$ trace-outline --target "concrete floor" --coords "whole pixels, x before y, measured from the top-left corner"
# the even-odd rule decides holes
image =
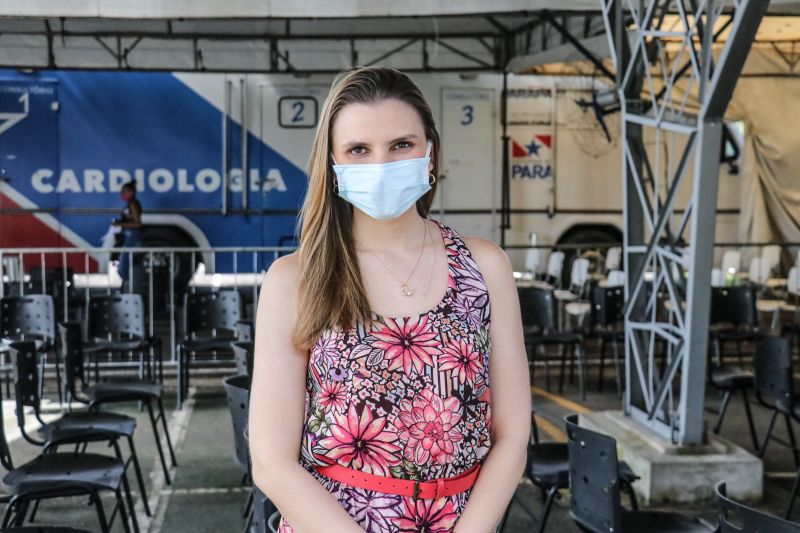
[[[229,412],[222,384],[223,373],[194,379],[191,397],[182,411],[173,411],[174,396],[165,397],[171,434],[175,445],[179,467],[172,470],[173,484],[166,486],[157,457],[147,411],[139,411],[135,404],[114,406],[114,410],[135,416],[138,422],[135,440],[147,482],[149,499],[155,515],[150,519],[144,515],[137,486],[131,474],[131,479],[137,503],[139,521],[142,532],[239,532],[243,526],[241,512],[247,493],[240,483],[242,475],[233,460],[233,438]],[[532,390],[534,404],[540,419],[540,434],[543,441],[564,441],[563,416],[579,409],[603,410],[620,408],[621,402],[614,389],[613,372],[609,369],[604,378],[605,392],[597,392],[597,368],[591,367],[588,397],[580,402],[576,386],[568,382],[562,395],[544,390],[543,374],[538,371]],[[790,451],[776,443],[771,443],[765,461],[765,488],[763,501],[757,507],[772,513],[782,514],[790,493],[795,471]],[[40,524],[62,524],[98,531],[94,510],[82,499],[49,500],[41,506],[35,521]],[[539,517],[542,507],[540,492],[527,481],[522,481],[506,529],[507,533],[536,531],[538,524],[522,507]],[[15,464],[21,464],[38,453],[38,449],[15,435],[16,425],[11,402],[3,401],[4,420]],[[721,434],[752,451],[741,401],[733,400]],[[546,530],[564,533],[579,531],[568,516],[568,496],[567,492],[556,502]],[[678,510],[716,523],[714,505],[678,508]],[[759,432],[764,432],[768,419],[766,410],[756,406],[754,411]],[[708,390],[707,404],[715,408],[720,400],[715,390]],[[785,437],[785,426],[778,424],[776,432]],[[174,381],[168,381],[168,391],[174,391]],[[97,445],[93,448],[102,453],[108,452]],[[714,415],[708,414],[709,425],[713,423]],[[116,524],[113,531],[122,531],[121,525]],[[35,421],[31,420],[31,428],[37,427]],[[106,499],[109,510],[112,500]]]

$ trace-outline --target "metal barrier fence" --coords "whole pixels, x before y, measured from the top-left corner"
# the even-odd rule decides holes
[[[176,301],[183,293],[224,288],[236,288],[252,305],[252,310],[257,306],[259,287],[267,266],[279,256],[294,251],[293,247],[228,247],[206,248],[183,247],[133,248],[6,248],[0,250],[0,299],[6,295],[49,294],[54,298],[57,320],[83,319],[75,314],[87,309],[91,295],[116,292],[141,293],[146,305],[146,324],[149,336],[155,335],[156,322],[159,317],[168,321],[171,365],[176,363],[176,346],[179,340],[177,328],[178,314]],[[123,282],[113,261],[101,264],[115,254],[127,254],[127,282]],[[219,265],[223,265],[224,272],[217,272]]]

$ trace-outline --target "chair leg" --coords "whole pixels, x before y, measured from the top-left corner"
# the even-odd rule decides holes
[[[555,497],[558,492],[558,487],[553,485],[548,491],[547,498],[545,502],[542,517],[541,517],[539,526],[538,533],[543,533],[545,530],[547,522],[552,506]]]
[[[135,508],[127,475],[127,468],[124,468],[122,472],[122,477],[121,479],[126,499],[131,516],[131,520],[133,527],[135,533],[139,533],[138,521],[136,517]],[[125,463],[118,441],[116,439],[112,441],[115,450],[115,454],[119,460]]]
[[[139,487],[145,511],[146,515],[150,518],[152,515],[149,504],[144,481],[137,454],[132,437],[127,437],[128,442],[135,473]]]
[[[30,520],[31,522],[35,521],[35,517],[37,512],[38,511],[41,500],[38,499],[34,501],[33,507],[31,511]]]
[[[800,454],[798,451],[796,438],[793,429],[791,420],[790,415],[786,414],[784,416],[791,445],[793,457],[795,462],[795,468],[800,470]]]
[[[798,473],[793,484],[793,488],[787,506],[784,516],[785,520],[791,520],[791,514],[794,503],[800,490],[800,470]]]
[[[564,383],[565,379],[566,361],[566,347],[562,344],[559,345],[560,362],[560,366],[559,385],[558,392],[563,394]]]
[[[161,398],[158,398],[158,404],[160,415],[161,420],[165,435],[172,463],[172,465],[176,467],[178,466],[175,455],[168,429],[164,409],[163,404]]]
[[[30,500],[23,500],[18,506],[14,518],[13,522],[15,526],[23,526],[27,513],[30,504]],[[35,500],[34,503],[37,504],[39,500]]]
[[[758,451],[758,457],[763,458],[773,430],[776,419],[778,414],[778,410],[773,410],[773,413],[769,423],[767,431],[764,436],[761,446]]]
[[[125,506],[121,492],[119,488],[115,491],[115,496],[117,508],[125,533],[132,533]],[[138,526],[136,523],[134,518],[135,533],[139,533]],[[123,480],[125,475],[123,472]]]
[[[714,434],[719,434],[725,414],[727,410],[732,392],[732,389],[726,389],[724,393],[721,405],[719,414],[713,430],[712,430]]]
[[[621,398],[622,394],[622,376],[619,357],[619,352],[618,343],[616,337],[612,337],[612,349],[614,360],[616,385],[617,393]]]
[[[160,459],[165,478],[166,485],[171,485],[171,482],[166,461],[160,439],[157,422],[153,410],[152,403],[149,399],[146,403],[154,435],[155,442]]]
[[[599,355],[598,380],[597,386],[600,393],[603,389],[604,374],[605,362],[605,356],[606,348],[605,339],[601,336],[600,340]]]
[[[632,511],[637,512],[639,511],[638,499],[635,493],[633,486],[629,483],[624,483],[622,488],[628,496],[630,501]]]
[[[742,389],[741,391],[745,409],[750,434],[753,445],[755,450],[759,449],[758,448],[758,439],[753,418],[749,399],[747,389]]]
[[[572,345],[573,359],[577,360],[580,398],[585,401],[586,395],[585,385],[586,379],[586,363],[584,357],[583,347],[581,343],[576,343]]]
[[[96,510],[102,533],[110,533],[110,527],[107,521],[103,507],[102,502],[98,493],[93,491],[90,497],[93,502],[94,502]]]

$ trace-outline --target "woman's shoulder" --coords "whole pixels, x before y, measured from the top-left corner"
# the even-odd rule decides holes
[[[274,296],[279,297],[282,302],[287,303],[286,299],[293,300],[297,298],[297,290],[299,286],[301,270],[300,268],[299,253],[296,251],[289,254],[281,256],[274,260],[268,268],[262,282],[262,288]]]
[[[509,258],[505,250],[492,240],[481,237],[471,236],[462,236],[463,241],[469,250],[471,255],[481,272],[488,285],[493,285],[500,279],[506,278],[509,276],[513,277],[513,269]]]

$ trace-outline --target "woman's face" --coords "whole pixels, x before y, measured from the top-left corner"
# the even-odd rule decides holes
[[[379,102],[368,104],[354,103],[344,106],[338,113],[332,127],[332,154],[336,164],[384,163],[400,160],[425,157],[427,141],[421,119],[414,107],[397,99],[386,99]],[[429,171],[433,170],[433,162],[429,166]]]

